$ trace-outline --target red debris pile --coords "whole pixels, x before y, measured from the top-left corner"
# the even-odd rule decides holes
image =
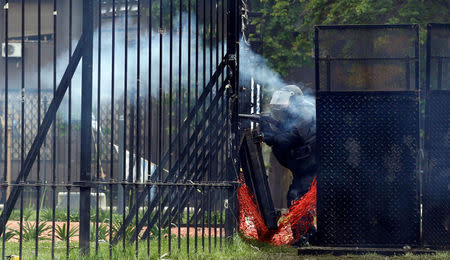
[[[245,236],[276,245],[285,245],[292,244],[298,241],[303,234],[304,236],[314,224],[316,213],[316,201],[317,195],[316,182],[315,178],[312,183],[310,189],[304,196],[292,203],[287,212],[278,218],[278,228],[275,230],[269,230],[265,224],[263,218],[259,212],[255,197],[241,177],[241,185],[238,189],[239,215],[239,229]]]

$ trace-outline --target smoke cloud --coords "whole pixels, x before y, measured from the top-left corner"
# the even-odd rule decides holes
[[[287,83],[278,73],[269,66],[267,60],[260,55],[253,52],[245,41],[241,39],[240,44],[240,74],[239,76],[241,85],[248,85],[253,78],[256,83],[261,85],[266,95],[268,95],[269,102],[274,92],[287,85],[295,85],[302,87],[304,83],[298,82],[291,82]],[[297,117],[306,121],[315,120],[315,96],[308,90],[302,89],[304,93],[304,97],[301,100],[304,104],[295,104],[292,106],[288,107],[289,112]],[[270,111],[270,104],[263,104],[263,111]],[[292,126],[285,126],[288,128]]]
[[[101,106],[110,105],[112,96],[112,90],[114,86],[114,102],[123,101],[126,86],[128,102],[135,102],[136,98],[139,78],[140,99],[148,99],[149,84],[151,88],[151,97],[158,98],[160,86],[164,93],[168,93],[170,89],[170,75],[172,75],[173,96],[177,95],[180,84],[183,92],[188,90],[188,68],[190,68],[190,78],[191,96],[194,97],[197,78],[198,84],[198,93],[201,94],[203,86],[207,84],[211,75],[214,71],[216,66],[216,43],[214,39],[214,48],[209,47],[209,36],[203,44],[203,25],[199,25],[198,42],[196,38],[196,16],[191,13],[190,46],[188,42],[189,37],[188,14],[183,12],[181,31],[179,25],[179,16],[173,16],[172,48],[170,48],[170,35],[169,28],[164,32],[159,33],[156,29],[152,28],[150,32],[141,25],[140,39],[138,43],[136,31],[129,29],[137,27],[136,21],[130,22],[128,35],[126,42],[125,30],[121,24],[120,19],[116,19],[116,29],[115,38],[113,42],[112,29],[112,23],[102,24],[101,31],[97,28],[94,33],[93,68],[93,109],[96,111],[98,87],[100,87],[100,94]],[[78,120],[81,116],[81,61],[72,79],[72,120]],[[57,82],[60,81],[68,62],[68,53],[57,57]],[[42,68],[42,81],[48,84],[53,81],[53,63]],[[68,91],[58,113],[63,119],[67,120],[67,113]],[[218,42],[219,63],[221,62],[222,48],[222,43]],[[210,59],[212,53],[212,70],[210,70]],[[72,42],[74,50],[78,40]],[[99,33],[101,37],[101,44],[99,49]],[[226,54],[226,43],[222,53]],[[172,55],[172,66],[170,62],[170,55]],[[100,67],[100,81],[99,78],[99,65]],[[160,40],[162,34],[162,46]],[[187,55],[190,49],[190,57]],[[114,78],[113,71],[114,64]]]
[[[137,27],[136,21],[129,21],[128,41],[123,26],[123,18],[116,18],[115,40],[113,42],[112,31],[112,23],[103,23],[100,31],[97,27],[94,33],[93,96],[93,107],[96,111],[98,87],[100,87],[100,98],[102,106],[109,106],[111,102],[112,87],[114,86],[114,102],[123,101],[126,85],[127,89],[127,98],[129,102],[135,102],[139,77],[140,99],[147,99],[150,84],[152,97],[157,99],[160,87],[166,94],[170,89],[170,75],[172,75],[172,81],[173,95],[177,95],[179,85],[185,93],[188,88],[188,71],[190,67],[190,82],[191,96],[194,96],[196,85],[194,81],[198,80],[198,93],[202,92],[203,87],[208,81],[216,66],[216,41],[210,48],[208,36],[204,44],[203,39],[203,25],[199,23],[198,43],[196,39],[196,16],[191,13],[190,46],[188,42],[189,37],[188,18],[188,13],[182,13],[182,26],[180,31],[178,15],[173,18],[172,48],[169,47],[171,38],[168,27],[166,32],[159,32],[154,27],[150,31],[141,26],[140,39],[138,43],[136,31],[129,29]],[[260,55],[253,52],[245,42],[240,40],[240,84],[247,84],[253,77],[257,84],[262,85],[265,93],[271,96],[273,92],[287,84],[278,73],[269,67],[266,60]],[[81,61],[72,79],[72,120],[78,120],[81,116]],[[59,82],[68,63],[68,54],[64,53],[57,57],[57,82]],[[48,84],[53,81],[53,64],[47,64],[42,70],[42,81]],[[59,116],[67,121],[67,112],[68,92],[59,110]],[[219,61],[220,63],[222,53],[226,54],[226,42],[218,44]],[[311,95],[305,95],[304,100],[314,107],[316,99]],[[316,112],[314,108],[307,111],[293,111],[309,117]],[[72,44],[74,50],[78,40],[74,40]],[[210,57],[212,53],[212,72],[210,68]],[[101,36],[101,44],[99,49],[99,36]],[[114,78],[111,72],[114,64]],[[172,55],[172,65],[170,65],[170,55]],[[162,34],[162,46],[159,40]],[[98,75],[100,65],[100,81]],[[190,49],[190,57],[187,55]],[[265,110],[269,109],[266,105]]]

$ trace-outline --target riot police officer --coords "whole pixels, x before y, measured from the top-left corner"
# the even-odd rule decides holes
[[[272,151],[280,164],[289,169],[293,175],[293,180],[288,192],[287,199],[288,205],[305,194],[308,190],[316,174],[317,169],[315,151],[315,138],[316,134],[315,125],[315,105],[307,100],[302,91],[298,86],[292,85],[288,85],[274,92],[270,102],[271,116],[279,122],[276,126],[266,122],[261,124],[261,131],[264,136],[264,142],[272,147]]]

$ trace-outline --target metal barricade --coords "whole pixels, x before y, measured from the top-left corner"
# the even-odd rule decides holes
[[[319,163],[317,209],[318,244],[330,246],[360,246],[391,247],[420,244],[420,234],[418,162],[419,146],[419,27],[415,25],[354,25],[349,26],[318,26],[315,30],[315,48],[317,111],[317,139]]]
[[[426,125],[425,153],[426,157],[423,192],[423,238],[425,246],[438,247],[445,247],[449,248],[450,244],[450,48],[449,44],[450,38],[450,24],[429,24],[427,28],[427,33],[426,51],[427,55],[426,66],[426,111],[425,115]]]

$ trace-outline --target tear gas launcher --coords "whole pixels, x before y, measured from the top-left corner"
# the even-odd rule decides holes
[[[266,123],[271,124],[276,127],[279,128],[281,127],[281,122],[266,114],[238,114],[239,118],[253,121],[257,123]]]

